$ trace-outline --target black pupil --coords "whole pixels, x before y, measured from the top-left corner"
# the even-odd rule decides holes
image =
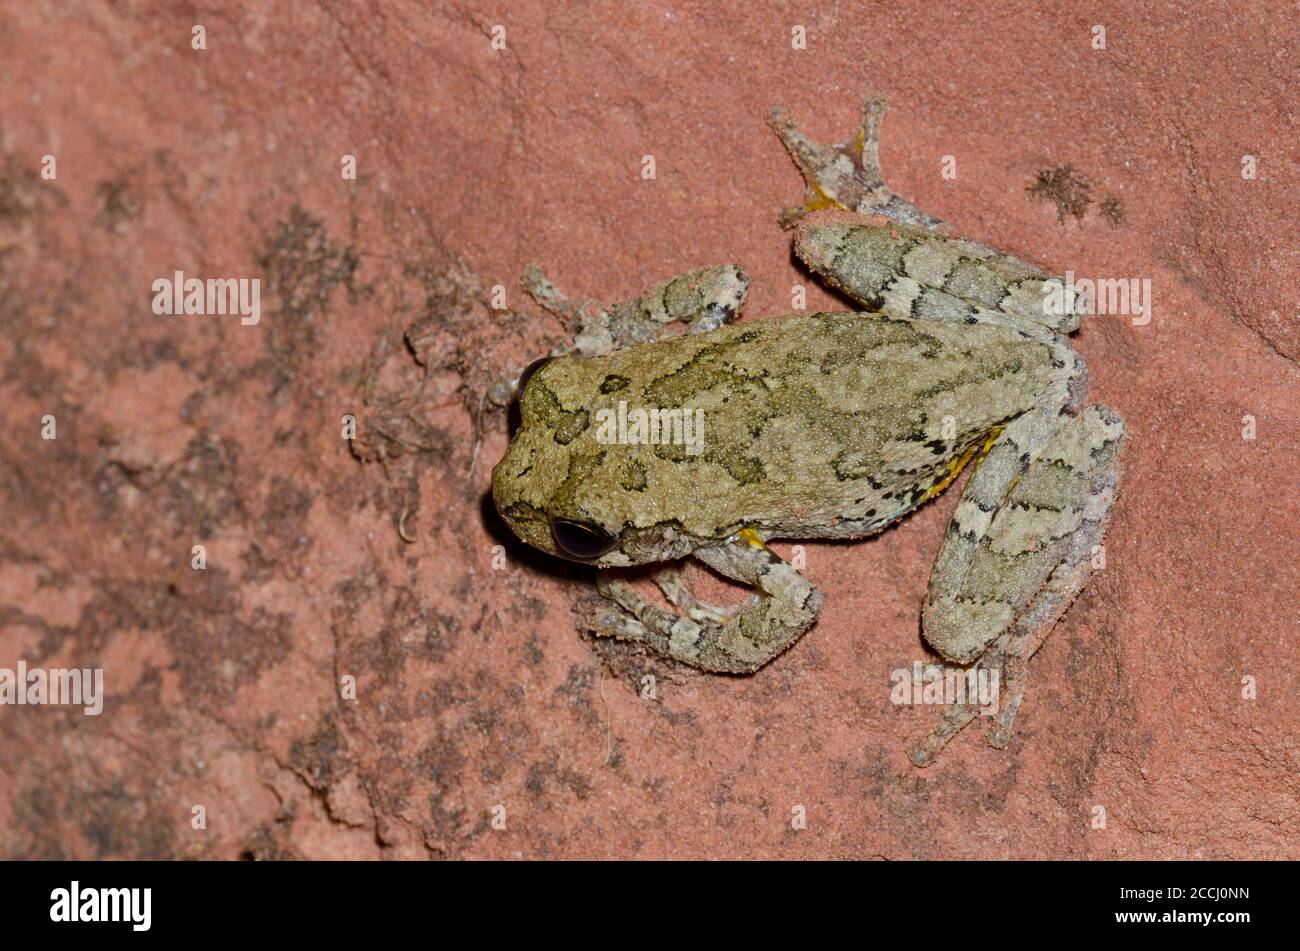
[[[614,540],[607,532],[595,526],[562,519],[555,519],[552,523],[552,533],[558,547],[568,555],[577,559],[592,559],[600,556],[612,547]]]

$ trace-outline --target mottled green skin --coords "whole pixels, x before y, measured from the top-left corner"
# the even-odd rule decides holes
[[[932,322],[852,312],[773,317],[590,357],[563,356],[534,373],[521,396],[522,425],[492,476],[497,508],[521,539],[558,556],[547,518],[564,517],[600,525],[620,540],[598,563],[608,565],[639,564],[681,557],[700,547],[721,544],[741,528],[756,528],[764,538],[846,538],[872,534],[914,508],[945,480],[958,461],[996,429],[1045,401],[1061,378],[1050,345],[1007,326]],[[622,399],[631,407],[703,409],[703,453],[692,457],[679,445],[603,445],[596,440],[597,411],[616,408]],[[956,439],[942,439],[945,415],[955,420]]]

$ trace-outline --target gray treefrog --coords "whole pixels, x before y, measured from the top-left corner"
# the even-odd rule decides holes
[[[766,544],[773,539],[847,539],[876,534],[944,489],[966,465],[975,466],[942,542],[922,611],[923,637],[950,664],[999,670],[1004,690],[990,742],[1005,748],[1023,693],[1023,666],[1088,579],[1118,483],[1123,421],[1105,405],[1084,406],[1088,371],[1065,337],[1078,326],[1078,314],[1045,309],[1048,275],[995,249],[942,234],[938,221],[889,192],[879,171],[877,137],[884,102],[870,100],[860,134],[850,143],[823,147],[806,138],[779,108],[768,117],[809,183],[806,203],[785,213],[799,259],[866,310],[794,315],[735,322],[749,281],[735,264],[709,268],[667,281],[632,302],[609,307],[569,302],[534,268],[524,282],[540,303],[578,325],[574,349],[536,363],[517,380],[521,424],[492,476],[496,509],[519,537],[543,552],[598,566],[598,590],[611,602],[597,633],[636,640],[671,658],[709,671],[751,673],[793,644],[817,619],[823,595]],[[722,608],[696,600],[672,566],[655,576],[674,611],[650,601],[612,569],[688,557],[760,592],[743,605]],[[958,704],[911,750],[914,764],[925,766],[979,710]],[[856,212],[849,222],[801,218],[824,207]]]

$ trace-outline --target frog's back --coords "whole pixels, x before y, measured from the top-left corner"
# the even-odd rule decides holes
[[[692,535],[718,538],[743,525],[759,525],[779,537],[820,537],[864,534],[877,529],[934,493],[995,429],[1032,408],[1053,381],[1050,347],[1003,326],[946,324],[848,312],[768,318],[589,358],[561,358],[568,366],[546,376],[560,408],[586,411],[586,426],[568,446],[608,476],[570,487],[578,504],[616,516],[619,504],[626,504],[626,522],[647,526],[670,519]],[[680,410],[703,425],[698,434],[660,427],[660,433],[637,431],[637,410]]]

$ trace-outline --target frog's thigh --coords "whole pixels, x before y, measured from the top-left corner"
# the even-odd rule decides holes
[[[657,652],[708,671],[739,673],[755,671],[791,645],[815,621],[821,606],[821,595],[803,576],[768,547],[743,541],[696,552],[696,557],[725,576],[760,589],[762,597],[721,621],[708,617],[708,611],[692,612],[696,617],[684,617],[653,604],[630,585],[603,572],[598,575],[599,591],[633,615],[641,630],[624,624],[616,635],[641,640]]]
[[[1038,269],[985,245],[878,218],[869,218],[859,224],[807,224],[800,229],[794,247],[799,258],[831,284],[873,309],[899,316],[964,323],[971,317],[1022,328],[1025,323],[1066,334],[1077,328],[1079,317],[1074,307],[1057,314],[1044,306],[1051,299],[1045,291],[1051,278]]]
[[[1118,456],[1123,440],[1123,422],[1114,411],[1100,404],[1085,408],[1076,425],[1093,429],[1085,445],[1096,447],[1096,456],[1090,456],[1089,478],[1079,528],[1072,534],[1060,560],[1045,583],[1035,594],[1027,607],[1017,618],[1001,651],[1004,662],[1003,692],[1005,696],[990,741],[995,747],[1004,748],[1009,742],[1012,722],[1023,698],[1024,683],[1023,672],[1025,662],[1039,649],[1056,622],[1086,585],[1093,571],[1094,548],[1101,543],[1118,486],[1120,468]]]
[[[965,664],[978,657],[1021,615],[1037,627],[1050,626],[1067,605],[1055,603],[1068,588],[1076,594],[1083,581],[1071,582],[1057,592],[1054,587],[1087,563],[1112,501],[1118,476],[1117,459],[1124,424],[1113,410],[1094,404],[1074,418],[1060,417],[1060,423],[1022,474],[998,500],[988,497],[989,476],[994,486],[1006,481],[1004,473],[985,473],[985,465],[1006,465],[1005,459],[995,459],[997,445],[972,478],[950,526],[934,570],[923,615],[923,629],[928,642],[949,660]],[[1061,567],[1059,580],[1052,574]]]
[[[979,657],[977,667],[1001,671],[999,706],[990,734],[990,744],[1001,749],[1009,744],[1013,722],[1024,696],[1024,666],[1046,638],[1059,617],[1085,585],[1091,574],[1093,547],[1101,541],[1119,477],[1118,452],[1123,436],[1122,423],[1114,412],[1103,406],[1090,406],[1077,419],[1066,422],[1059,437],[1051,442],[1039,461],[1060,473],[1066,462],[1060,455],[1070,456],[1070,465],[1085,472],[1083,483],[1066,496],[1069,503],[1080,502],[1078,525],[1070,534],[1054,563],[1047,566],[1050,573],[1012,623]],[[976,705],[960,704],[952,706],[934,729],[914,746],[911,755],[913,763],[923,767],[931,764],[948,742],[981,712]],[[1031,509],[1013,505],[1017,500],[1027,504],[1044,499],[1043,491],[1019,493],[1026,479],[1042,481],[1033,466],[1011,494],[1004,510],[1027,512]],[[1015,518],[996,519],[987,535],[1008,538]],[[991,542],[975,562],[990,559],[996,544]],[[1080,449],[1087,458],[1080,465]]]

